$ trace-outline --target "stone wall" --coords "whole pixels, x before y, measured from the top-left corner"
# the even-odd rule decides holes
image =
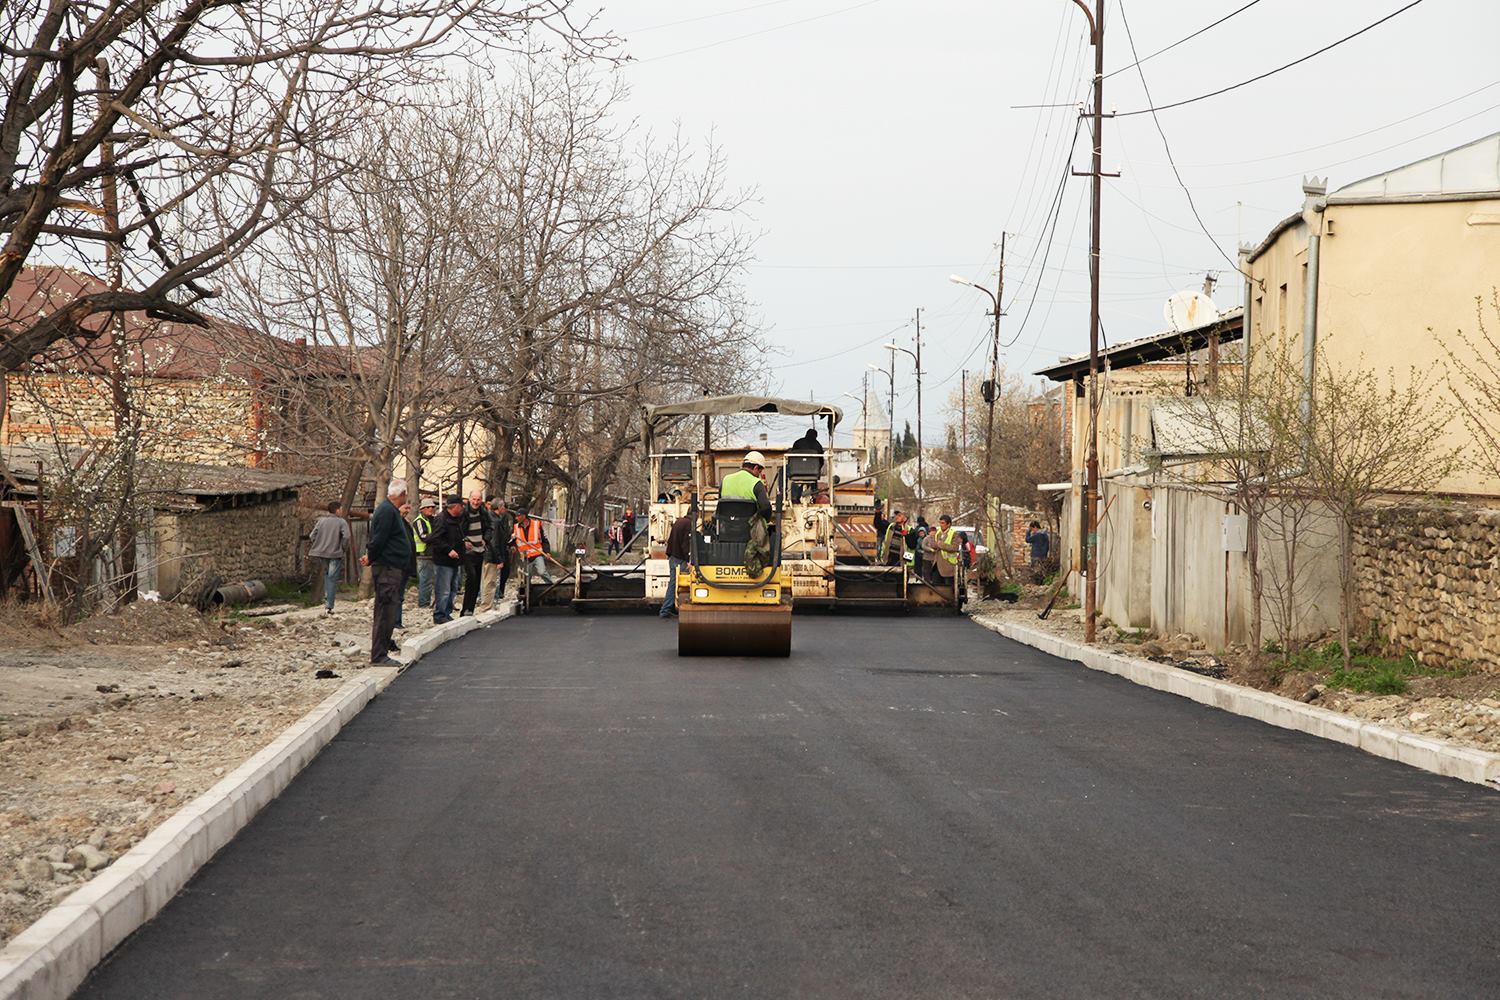
[[[138,379],[132,389],[134,400],[144,416],[144,446],[151,458],[205,464],[256,465],[257,415],[250,387],[230,381]],[[114,435],[114,404],[107,380],[91,375],[13,374],[7,376],[7,402],[0,442],[7,445],[37,444],[50,448],[56,439],[73,446]]]
[[[1470,505],[1385,506],[1369,514],[1356,528],[1354,552],[1358,608],[1365,621],[1396,647],[1414,654],[1421,662],[1436,664],[1468,663],[1500,672],[1500,510]]]
[[[190,595],[209,578],[218,577],[222,585],[252,579],[272,581],[293,576],[298,570],[298,548],[302,527],[297,500],[293,497],[272,502],[208,511],[159,514],[156,523],[157,543],[163,559],[157,577],[164,596]]]

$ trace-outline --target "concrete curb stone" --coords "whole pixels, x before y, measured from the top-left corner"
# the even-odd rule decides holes
[[[1354,747],[1366,752],[1438,774],[1500,790],[1500,754],[1460,746],[1303,703],[1274,694],[1191,673],[1159,663],[1101,649],[1019,625],[971,616],[978,625],[1011,639],[1096,670],[1118,675],[1132,682],[1282,728],[1299,731]]]
[[[512,616],[517,608],[511,600],[495,610],[436,627],[403,643],[400,667],[368,668],[346,681],[316,707],[196,799],[181,808],[100,874],[64,899],[0,950],[0,1000],[65,1000],[104,957],[167,904],[202,865],[235,836],[263,808],[272,801],[339,731],[398,676],[428,652],[475,629],[489,626]]]

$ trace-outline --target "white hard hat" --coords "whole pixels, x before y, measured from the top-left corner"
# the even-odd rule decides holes
[[[758,451],[751,450],[745,457],[742,463],[746,465],[753,464],[764,468],[766,464],[764,456]]]

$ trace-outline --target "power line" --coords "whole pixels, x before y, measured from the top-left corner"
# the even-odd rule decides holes
[[[873,5],[882,0],[864,0],[862,2],[800,19],[688,48],[662,54],[643,59],[632,60],[630,64],[639,65],[711,48],[785,29]]]
[[[878,341],[889,337],[905,328],[907,323],[903,322],[890,330],[879,334],[871,339],[822,357],[793,362],[785,364],[768,366],[770,370],[777,371],[831,360],[868,346]]]
[[[1167,137],[1154,108],[1151,112],[1153,122],[1162,141],[1163,147],[1174,175],[1185,196],[1193,216],[1202,231],[1233,270],[1239,272],[1239,265],[1228,257],[1216,238],[1209,231],[1198,210],[1190,190],[1183,180],[1175,162]],[[1130,48],[1132,56],[1136,57],[1135,66],[1148,104],[1154,104],[1135,45],[1124,7],[1124,0],[1117,0],[1117,6]]]
[[[1254,164],[1278,160],[1340,145],[1387,130],[1423,117],[1500,85],[1500,80],[1494,80],[1476,89],[1410,115],[1343,138],[1273,155],[1241,160],[1183,164],[1187,169],[1204,169]],[[1138,161],[1154,165],[1153,161]]]
[[[1127,117],[1177,108],[1218,96],[1262,80],[1308,61],[1364,34],[1422,3],[1425,0],[1411,0],[1411,2],[1374,22],[1309,54],[1243,81],[1194,97],[1162,105],[1115,113],[1115,117]]]
[[[1138,67],[1143,63],[1177,47],[1203,34],[1261,2],[1261,0],[1250,0],[1244,5],[1200,29],[1144,57],[1138,58],[1131,64],[1124,66],[1103,75],[1106,79],[1132,68]],[[1133,49],[1132,55],[1136,56]]]
[[[728,10],[705,14],[639,28],[621,33],[628,37],[638,34],[716,18],[784,4],[792,0],[764,0],[764,2],[739,7]]]

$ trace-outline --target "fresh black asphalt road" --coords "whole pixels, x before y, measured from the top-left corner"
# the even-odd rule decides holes
[[[477,632],[427,657],[372,704],[155,919],[102,966],[79,994],[91,998],[352,998],[903,998],[1149,997],[1492,998],[1500,995],[1500,794],[1219,712],[1044,655],[956,618],[797,618],[790,660],[678,659],[673,626],[653,618],[536,616]]]

